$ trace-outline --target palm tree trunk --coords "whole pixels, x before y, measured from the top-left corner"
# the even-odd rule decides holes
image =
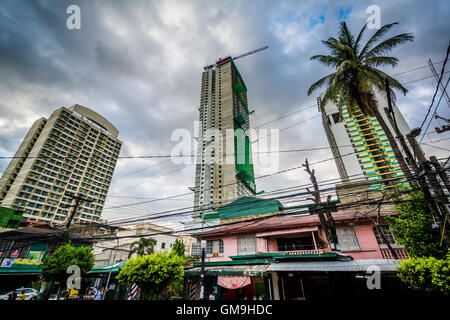
[[[411,182],[412,176],[411,172],[403,156],[391,131],[384,120],[378,108],[378,107],[374,108],[373,109],[377,120],[382,128],[388,139],[391,147],[396,158],[402,171],[409,182]]]

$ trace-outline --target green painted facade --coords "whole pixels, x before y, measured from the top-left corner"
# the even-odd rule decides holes
[[[364,173],[368,178],[370,185],[370,190],[383,190],[394,187],[409,188],[408,184],[404,179],[404,175],[394,154],[388,139],[384,131],[375,117],[364,116],[359,107],[356,107],[351,115],[346,104],[343,102],[341,109],[343,119],[355,151],[361,164]],[[380,151],[380,155],[374,155],[374,150]],[[387,184],[388,180],[390,182],[394,181],[395,183]],[[339,98],[338,96],[338,103],[342,103]]]
[[[233,218],[238,217],[261,214],[274,212],[281,211],[283,208],[282,204],[277,200],[270,200],[258,198],[250,197],[243,197],[230,203],[222,207],[217,210],[218,214],[218,218],[223,219]]]
[[[23,217],[23,212],[18,211],[14,209],[4,207],[0,207],[0,227],[3,228],[10,228],[15,229],[17,228],[20,221],[22,221]]]
[[[233,61],[231,59],[233,69],[238,76],[236,82],[232,84],[233,92],[233,96],[237,98],[237,105],[234,106],[233,115],[234,113],[234,141],[235,165],[237,177],[243,182],[255,193],[256,193],[255,179],[250,138],[248,131],[250,127],[248,117],[251,113],[246,102],[247,89],[240,73]]]

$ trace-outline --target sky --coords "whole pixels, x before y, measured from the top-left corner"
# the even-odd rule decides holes
[[[393,50],[392,55],[399,58],[398,66],[383,69],[398,79],[409,91],[406,96],[398,93],[396,102],[411,128],[421,126],[437,84],[431,73],[426,61],[431,58],[440,73],[450,35],[449,2],[445,0],[422,1],[414,0],[380,1],[323,1],[215,0],[159,1],[51,0],[2,0],[0,6],[0,156],[13,156],[34,120],[47,117],[58,107],[79,104],[97,111],[120,130],[119,139],[124,142],[120,156],[133,156],[169,154],[176,143],[170,139],[175,129],[194,131],[194,121],[198,120],[202,68],[227,55],[234,56],[267,45],[269,49],[238,60],[236,64],[246,83],[250,108],[255,111],[250,120],[252,126],[257,126],[316,104],[317,91],[309,97],[306,92],[311,84],[332,71],[309,58],[314,55],[327,53],[321,41],[336,35],[340,21],[346,21],[353,33],[358,33],[369,17],[366,9],[372,4],[380,7],[381,24],[400,22],[387,35],[391,36],[405,32],[412,32],[416,39]],[[102,216],[109,221],[192,206],[194,197],[190,194],[173,199],[120,208],[113,207],[137,202],[189,193],[188,187],[194,186],[195,165],[177,165],[169,159],[119,159]],[[316,106],[262,127],[269,129],[280,129],[280,150],[325,147],[329,145]],[[257,190],[269,191],[309,183],[309,176],[301,169],[256,180]],[[333,157],[329,148],[315,151],[280,154],[278,171],[298,166],[307,158],[312,163]],[[422,146],[427,154],[443,158],[449,155],[450,133],[428,133]],[[318,181],[339,177],[334,161],[325,161],[314,166]],[[81,29],[69,30],[65,24],[69,16],[66,11],[71,4],[81,8]],[[179,217],[156,222],[178,228],[184,218]],[[448,104],[442,100],[437,113],[443,117],[450,117]],[[433,119],[428,132],[445,123]],[[0,170],[4,171],[10,160],[0,160]],[[255,165],[256,176],[268,173]],[[375,31],[368,30],[366,39]]]

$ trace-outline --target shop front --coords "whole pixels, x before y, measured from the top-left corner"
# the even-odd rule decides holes
[[[398,266],[398,260],[387,259],[383,260],[379,259],[370,259],[366,260],[334,261],[280,261],[276,263],[272,263],[267,269],[267,273],[271,274],[274,282],[274,300],[305,300],[310,301],[332,299],[355,299],[368,298],[381,295],[394,297],[400,294],[405,294],[407,290],[400,282],[399,278],[396,275],[396,269]]]
[[[205,299],[209,298],[210,294],[214,291],[215,300],[266,300],[271,299],[271,280],[266,272],[268,265],[253,265],[249,266],[241,265],[230,265],[226,266],[205,266]],[[200,299],[200,284],[201,267],[196,267],[185,270],[184,298],[192,300]]]

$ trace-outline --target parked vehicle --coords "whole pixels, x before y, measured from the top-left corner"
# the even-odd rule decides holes
[[[25,290],[25,296],[26,296],[25,300],[31,300],[37,298],[38,294],[38,291],[32,288],[19,288],[17,289],[16,290],[17,296],[19,296],[22,292],[22,290]],[[13,292],[11,291],[0,295],[0,300],[8,300],[9,295]]]

